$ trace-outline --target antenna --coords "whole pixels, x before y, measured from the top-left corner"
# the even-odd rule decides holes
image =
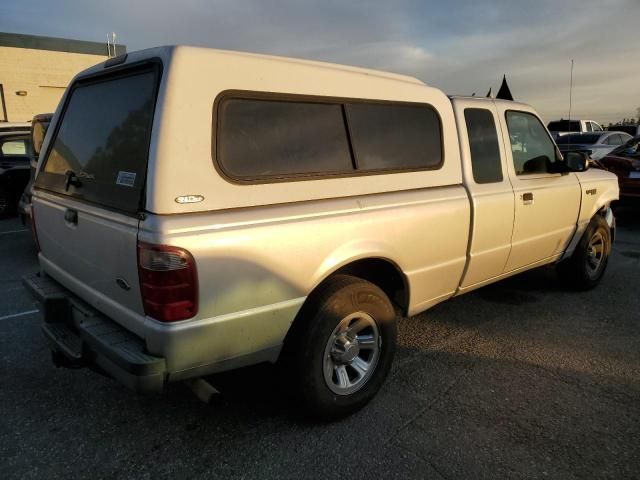
[[[569,104],[569,112],[568,117],[569,123],[571,119],[572,103],[572,93],[573,77],[574,61],[575,60],[571,59],[570,80]]]

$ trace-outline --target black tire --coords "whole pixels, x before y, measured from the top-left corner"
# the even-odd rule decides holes
[[[586,290],[593,289],[600,281],[606,269],[611,251],[611,231],[605,219],[601,215],[596,215],[592,219],[570,258],[558,264],[558,273],[563,282],[567,287],[577,290]]]
[[[289,384],[293,383],[305,411],[316,419],[333,420],[349,415],[360,409],[374,397],[384,382],[391,367],[396,348],[397,326],[397,314],[390,300],[380,288],[365,280],[347,275],[336,275],[328,280],[308,299],[295,322],[293,334],[287,337],[285,348],[289,353],[286,359],[288,370],[295,378],[289,380]],[[346,372],[347,377],[346,384],[354,380],[353,386],[342,389],[339,383],[344,379],[338,379],[335,373],[331,380],[327,380],[324,372],[330,372],[332,368]],[[361,365],[369,361],[371,370],[361,376],[352,364]],[[347,350],[338,352],[340,359],[335,359],[338,340],[346,341]],[[359,325],[368,325],[356,336],[349,328],[357,329]],[[346,358],[352,355],[355,350],[359,351],[349,364]],[[368,339],[365,347],[364,339],[361,347],[357,338]],[[336,330],[347,326],[347,330],[337,334]],[[344,348],[345,342],[338,346]]]

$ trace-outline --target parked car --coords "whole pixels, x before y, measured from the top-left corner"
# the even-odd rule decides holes
[[[592,120],[562,120],[552,121],[548,123],[547,128],[555,139],[568,134],[573,133],[596,132],[604,131],[603,127],[598,123]]]
[[[591,159],[598,160],[616,148],[622,145],[633,137],[623,132],[602,132],[600,133],[578,133],[565,135],[557,139],[557,143],[559,148],[562,153],[573,151],[584,152],[589,155]]]
[[[636,136],[640,135],[640,124],[638,125],[619,125],[607,127],[607,131],[623,132],[635,137]]]
[[[29,160],[30,138],[28,134],[11,131],[0,133],[0,216],[6,216],[14,213],[19,199],[29,179]]]
[[[533,107],[511,101],[483,98],[451,97],[411,77],[332,64],[188,47],[160,47],[116,57],[76,75],[66,91],[43,144],[31,204],[42,272],[25,278],[25,285],[42,304],[43,328],[58,366],[95,366],[137,391],[159,391],[167,384],[262,362],[281,362],[302,402],[313,414],[331,419],[360,409],[376,394],[389,372],[395,348],[398,316],[415,315],[442,301],[537,266],[559,262],[564,281],[573,288],[595,288],[606,269],[615,222],[609,203],[619,197],[616,177],[605,170],[589,169],[586,155],[570,152],[564,160]]]
[[[640,198],[640,134],[616,149],[600,160],[600,164],[610,171],[616,174],[618,178],[620,190],[620,199],[636,199]]]
[[[18,213],[23,225],[27,225],[31,215],[31,191],[35,176],[40,149],[52,117],[52,113],[35,115],[31,123],[30,135],[31,137],[30,147],[30,173],[29,180],[22,194],[18,203]]]

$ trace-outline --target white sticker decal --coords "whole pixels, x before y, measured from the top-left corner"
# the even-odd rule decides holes
[[[135,183],[136,173],[134,172],[119,171],[117,177],[116,184],[129,187],[133,187]]]

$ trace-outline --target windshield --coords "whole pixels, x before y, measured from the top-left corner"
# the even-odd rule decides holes
[[[553,121],[548,124],[548,130],[555,132],[580,132],[580,122],[578,121],[560,120],[562,121]]]
[[[557,141],[558,145],[565,144],[576,144],[589,145],[597,143],[601,135],[597,134],[589,135],[591,134],[570,134],[560,137]]]
[[[625,156],[635,156],[640,157],[640,135],[630,139],[624,144],[618,147],[610,153],[614,155]]]
[[[39,175],[37,185],[61,193],[124,211],[133,212],[138,211],[145,180],[149,143],[156,91],[156,70],[145,69],[79,85],[73,88],[44,166],[43,175]]]
[[[11,156],[27,157],[29,150],[29,137],[25,135],[21,136],[0,136],[0,157],[13,157]]]

